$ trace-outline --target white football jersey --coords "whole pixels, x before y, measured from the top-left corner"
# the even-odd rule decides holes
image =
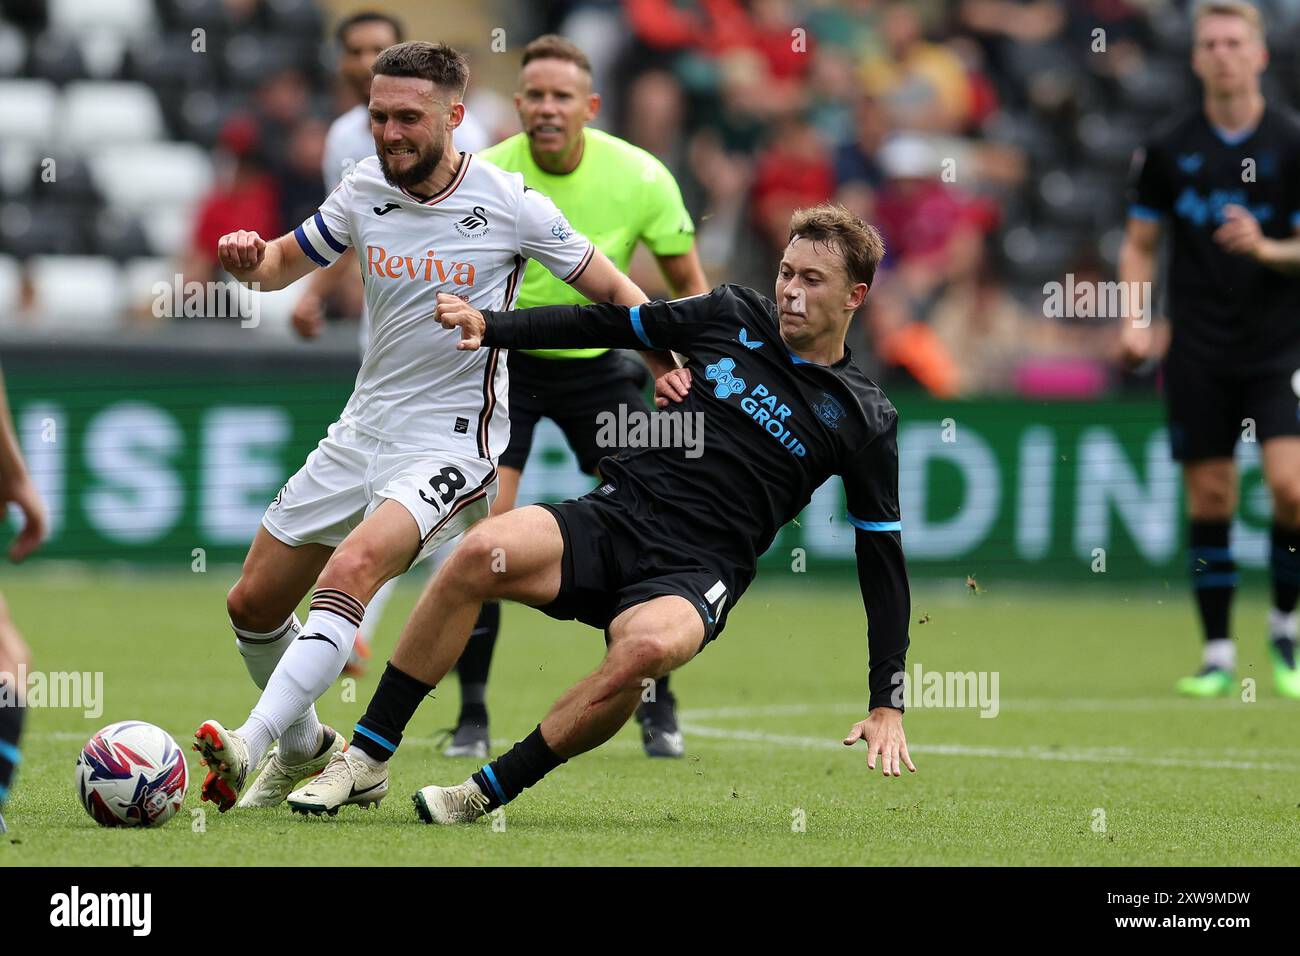
[[[338,185],[345,173],[366,157],[375,155],[375,147],[367,105],[358,104],[336,118],[328,129],[323,150],[322,173],[326,189],[331,190]],[[486,130],[467,111],[461,124],[453,133],[456,146],[472,154],[490,145]],[[363,303],[359,319],[358,336],[362,354],[368,345],[370,332],[368,311]]]
[[[372,332],[343,422],[379,439],[422,447],[477,448],[477,455],[496,459],[508,442],[508,376],[504,352],[494,349],[457,351],[461,331],[444,329],[433,319],[437,292],[453,293],[484,310],[504,310],[514,306],[527,258],[535,259],[567,283],[578,279],[596,253],[593,244],[573,229],[549,197],[524,186],[522,178],[462,152],[456,176],[439,194],[423,200],[387,183],[373,155],[354,166],[313,216],[294,230],[304,254],[325,268],[352,246],[358,252]]]

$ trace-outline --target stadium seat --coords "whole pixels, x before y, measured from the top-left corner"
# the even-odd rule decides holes
[[[120,77],[124,66],[127,43],[124,37],[114,33],[100,32],[86,35],[79,39],[80,51],[87,75],[98,80],[114,80]]]
[[[189,247],[195,214],[190,203],[158,204],[141,211],[140,223],[148,241],[148,252],[161,256],[179,256]]]
[[[92,215],[105,201],[96,186],[86,163],[79,157],[59,150],[51,155],[34,157],[29,162],[26,195],[38,203],[53,202],[84,207]]]
[[[92,256],[37,256],[28,261],[28,268],[38,309],[44,317],[46,327],[72,329],[89,332],[110,330],[118,328],[122,303],[122,282],[119,267],[108,259]]]
[[[149,251],[149,242],[137,219],[123,210],[111,208],[100,212],[93,221],[90,232],[90,238],[95,252],[120,262]]]
[[[33,78],[45,79],[62,86],[73,81],[85,79],[88,75],[77,38],[71,34],[47,31],[37,37],[32,43],[27,73]]]
[[[50,140],[56,115],[57,91],[54,85],[44,80],[21,79],[0,81],[0,143],[27,143],[41,145]]]
[[[90,251],[90,243],[87,237],[85,209],[60,203],[44,204],[25,202],[9,202],[0,207],[0,248],[7,252],[24,257],[32,255],[78,255]]]
[[[23,197],[28,196],[32,169],[36,161],[36,150],[30,144],[0,141],[0,196],[10,198]]]
[[[1121,77],[1119,83],[1125,110],[1155,116],[1176,112],[1192,99],[1195,91],[1189,67],[1182,61],[1172,62],[1148,62],[1142,69]]]
[[[26,38],[22,31],[7,23],[0,21],[0,77],[12,77],[22,74],[27,57],[28,47]]]
[[[170,258],[162,256],[133,258],[124,264],[123,305],[130,310],[151,312],[156,295],[155,288],[156,283],[166,283],[169,289],[173,287],[178,269],[176,262]]]
[[[1022,225],[1008,230],[1003,237],[1002,250],[1011,280],[1028,285],[1039,285],[1048,281],[1061,281],[1076,247],[1075,235],[1067,229],[1044,227],[1032,228]]]
[[[273,30],[298,37],[307,36],[318,36],[321,30],[322,20],[317,0],[268,0],[266,8]]]
[[[194,53],[191,47],[192,41],[189,32],[173,32],[160,37],[138,37],[130,46],[127,74],[130,79],[147,84],[161,95],[166,91],[181,88],[211,88],[212,82],[214,49],[210,43],[204,56]]]
[[[1091,166],[1108,168],[1112,173],[1111,182],[1121,181],[1130,163],[1135,149],[1149,134],[1150,126],[1132,117],[1113,117],[1100,110],[1084,113],[1076,125],[1075,135],[1083,148],[1083,159]]]
[[[198,89],[183,93],[179,103],[178,124],[186,139],[194,141],[210,149],[215,145],[222,126],[226,119],[238,109],[241,97],[234,93],[218,94],[206,89]]]
[[[151,31],[155,18],[153,0],[55,0],[49,0],[49,20],[52,27],[71,34],[83,34],[100,31],[106,31],[124,35]]]
[[[1047,213],[1052,220],[1066,225],[1093,230],[1114,219],[1117,191],[1111,188],[1111,177],[1096,173],[1076,172],[1058,168],[1041,175],[1038,180],[1038,191]]]
[[[155,93],[145,84],[122,82],[86,82],[68,84],[59,125],[64,135],[73,145],[97,149],[106,144],[158,140],[164,133],[163,117]]]
[[[222,0],[159,0],[159,7],[163,21],[169,29],[189,31],[198,28],[208,31],[208,41],[212,39],[214,34],[227,32],[232,26],[229,12]],[[213,50],[209,44],[208,51]]]
[[[105,147],[89,158],[90,168],[96,184],[111,204],[136,212],[155,205],[196,203],[209,187],[212,180],[211,161],[199,146],[189,143],[155,143]]]
[[[48,13],[46,0],[0,0],[0,16],[19,27],[29,34],[38,33],[48,25]]]
[[[288,68],[315,68],[313,52],[315,46],[314,39],[309,45],[294,37],[265,37],[247,33],[242,33],[230,38],[223,51],[224,78],[230,86],[248,89],[255,87],[273,74]]]
[[[11,327],[16,324],[14,320],[19,310],[22,278],[19,261],[14,257],[0,254],[0,328]]]

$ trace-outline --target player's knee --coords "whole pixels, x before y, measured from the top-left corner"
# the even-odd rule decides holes
[[[380,583],[386,569],[387,559],[379,548],[363,542],[353,542],[336,550],[330,558],[318,579],[317,586],[335,588],[354,595],[372,593]]]
[[[1230,482],[1204,481],[1189,489],[1189,510],[1192,518],[1200,520],[1226,520],[1232,517],[1236,506],[1235,491]]]
[[[673,668],[677,655],[677,641],[662,630],[633,629],[619,638],[611,647],[609,657],[626,684],[639,684],[643,679],[661,677]]]
[[[228,616],[234,627],[253,632],[269,632],[284,622],[284,616],[275,621],[275,616],[266,606],[265,602],[259,601],[253,588],[242,578],[228,591],[226,603]]]
[[[490,593],[495,577],[508,571],[508,562],[502,560],[503,550],[500,543],[490,531],[473,528],[455,549],[444,570],[455,587],[463,593],[486,597]]]
[[[1274,513],[1280,522],[1293,526],[1300,522],[1300,475],[1288,475],[1272,477],[1270,484],[1274,505]]]

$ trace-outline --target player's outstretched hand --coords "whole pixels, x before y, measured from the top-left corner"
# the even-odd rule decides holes
[[[851,746],[859,739],[867,740],[867,762],[869,770],[874,770],[877,753],[881,756],[882,764],[881,768],[884,776],[901,776],[899,758],[909,771],[915,773],[916,769],[908,754],[902,722],[902,712],[890,707],[877,707],[870,712],[868,718],[855,724],[842,742],[847,746]]]
[[[686,368],[679,368],[666,373],[655,381],[655,402],[657,408],[664,408],[673,403],[679,403],[687,397],[691,387],[691,372]]]
[[[1228,204],[1223,207],[1224,223],[1215,230],[1213,238],[1226,252],[1237,255],[1256,257],[1264,241],[1264,237],[1259,222],[1246,208],[1235,204]]]
[[[218,257],[221,265],[229,273],[242,281],[256,270],[263,260],[267,244],[256,232],[242,230],[224,235],[218,241]]]
[[[8,486],[0,485],[0,512],[9,503],[15,504],[24,516],[24,525],[9,549],[9,558],[15,562],[20,562],[34,551],[45,538],[47,527],[44,504],[29,478],[25,476]]]
[[[485,318],[481,312],[459,297],[446,293],[438,292],[434,318],[445,328],[449,330],[460,327],[463,339],[455,346],[459,350],[477,350],[481,345],[486,326]]]

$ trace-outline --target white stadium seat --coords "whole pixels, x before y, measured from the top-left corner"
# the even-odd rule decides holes
[[[124,266],[124,307],[129,310],[142,310],[151,312],[156,295],[154,286],[159,282],[166,283],[170,290],[175,284],[175,277],[179,270],[179,265],[175,259],[163,256],[130,259]]]
[[[22,31],[0,20],[0,76],[15,76],[22,72],[27,56],[27,41]]]
[[[12,195],[17,195],[26,192],[30,185],[33,177],[33,172],[37,165],[38,152],[35,145],[16,142],[5,142],[0,136],[0,191]]]
[[[122,35],[104,32],[88,33],[78,39],[78,45],[88,74],[96,79],[107,80],[119,73],[125,58],[127,41]]]
[[[17,259],[7,255],[0,255],[0,329],[16,327],[19,308],[19,301],[21,286],[21,269]]]
[[[194,227],[197,210],[190,204],[159,204],[148,207],[139,213],[139,220],[151,248],[142,252],[150,252],[158,256],[169,256],[178,258],[184,254],[189,247]]]
[[[49,0],[49,22],[52,27],[66,33],[81,34],[93,30],[104,30],[119,34],[134,34],[145,31],[153,31],[156,23],[156,14],[152,0]]]
[[[0,142],[8,143],[17,142],[44,144],[50,140],[56,113],[58,98],[56,87],[46,80],[0,80]],[[60,121],[60,128],[66,130],[66,121]]]
[[[62,113],[59,124],[61,138],[65,137],[75,146],[98,149],[101,145],[159,140],[165,133],[163,117],[156,95],[147,85],[141,83],[92,81],[69,83],[65,89]]]
[[[42,327],[90,332],[115,330],[120,324],[122,301],[122,283],[119,267],[110,259],[92,256],[34,256],[27,262],[35,294],[35,309]]]
[[[111,204],[121,206],[133,212],[140,212],[143,208],[158,205],[192,205],[198,202],[211,186],[213,175],[211,161],[200,146],[189,143],[156,143],[109,146],[87,156],[87,161],[96,184]]]

